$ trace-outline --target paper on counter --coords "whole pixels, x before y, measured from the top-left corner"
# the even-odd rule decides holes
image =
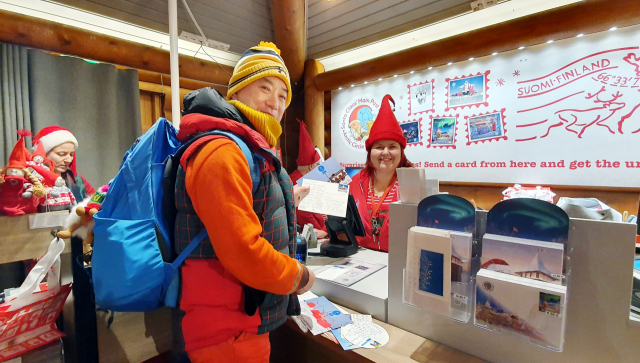
[[[369,348],[378,348],[387,344],[389,340],[389,336],[387,331],[377,324],[365,322],[357,323],[345,326],[341,330],[342,337],[350,341],[351,343],[360,347]]]
[[[342,312],[333,304],[324,297],[319,297],[317,298],[307,300],[300,304],[301,306],[301,317],[304,323],[308,326],[310,331],[315,335],[319,334],[348,325],[352,324],[349,314],[346,314]]]
[[[351,268],[344,266],[332,266],[327,269],[323,271],[316,275],[316,279],[317,278],[328,280],[332,280],[337,277],[343,274],[348,272]]]
[[[302,186],[310,186],[310,193],[303,199],[298,207],[299,210],[316,213],[340,217],[345,217],[347,209],[349,190],[349,186],[347,185],[330,183],[308,179],[304,179]]]
[[[343,329],[335,329],[337,330],[332,330],[333,335],[335,338],[337,340],[344,350],[352,350],[360,347],[358,346],[353,344],[349,341],[343,337],[342,338],[341,331]]]
[[[307,327],[311,333],[315,336],[326,332],[331,330],[330,327],[324,327],[318,324],[317,320],[314,317],[312,312],[308,305],[303,302],[300,303],[301,309],[300,319]]]
[[[351,258],[346,258],[334,262],[332,265],[323,266],[315,270],[316,277],[346,286],[350,286],[363,279],[373,274],[386,266],[383,264],[378,264]],[[342,267],[345,269],[341,270],[337,269],[337,267]],[[340,271],[344,272],[341,274],[336,274]],[[325,274],[325,272],[329,270],[332,270]]]
[[[372,323],[372,316],[370,315],[355,314],[351,314],[350,317],[354,324],[357,323]]]
[[[298,296],[298,300],[301,302],[318,297],[317,295],[310,291],[308,291],[303,294],[299,295]]]

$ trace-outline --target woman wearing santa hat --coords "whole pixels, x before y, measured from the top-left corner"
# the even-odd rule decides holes
[[[78,142],[74,135],[68,130],[59,126],[50,126],[42,129],[33,137],[33,144],[37,147],[41,144],[46,154],[46,158],[52,161],[54,165],[53,172],[62,176],[67,186],[72,192],[76,200],[82,200],[94,194],[95,190],[88,181],[77,172],[76,167],[76,151],[78,147]]]
[[[354,196],[366,233],[366,237],[358,237],[358,241],[361,247],[388,252],[389,228],[388,216],[389,204],[397,201],[399,197],[397,189],[398,185],[396,171],[397,167],[413,167],[412,163],[408,161],[404,153],[407,141],[397,120],[390,106],[390,102],[396,103],[389,94],[383,97],[381,108],[365,143],[367,154],[366,167],[355,176],[350,184],[350,193]]]

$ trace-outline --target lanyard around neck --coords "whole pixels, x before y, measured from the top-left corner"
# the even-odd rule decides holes
[[[372,204],[371,217],[373,218],[377,218],[379,213],[379,209],[390,192],[390,191],[394,185],[398,177],[394,175],[394,176],[385,190],[383,194],[380,198],[377,204],[374,204],[375,190],[373,184],[373,182],[371,186],[372,198]]]

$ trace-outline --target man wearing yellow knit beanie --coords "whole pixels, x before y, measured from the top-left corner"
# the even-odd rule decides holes
[[[244,53],[234,69],[226,99],[216,90],[208,87],[185,95],[183,116],[178,137],[184,143],[198,136],[182,157],[175,188],[177,211],[175,236],[177,253],[181,252],[202,229],[206,228],[208,236],[189,256],[181,270],[182,284],[180,307],[184,314],[181,322],[186,352],[192,362],[269,362],[270,348],[268,333],[283,324],[289,315],[299,315],[301,309],[296,295],[309,291],[315,279],[313,273],[293,258],[294,248],[296,198],[291,180],[272,151],[282,131],[280,121],[291,100],[291,89],[288,71],[275,44],[262,42]],[[246,144],[256,165],[253,175],[250,170],[247,156],[241,149]]]

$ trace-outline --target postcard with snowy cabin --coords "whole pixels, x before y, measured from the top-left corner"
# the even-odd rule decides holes
[[[562,273],[564,257],[563,244],[489,234],[484,234],[482,249],[481,268],[556,284],[562,284]]]
[[[566,287],[550,283],[535,281],[521,277],[505,275],[494,271],[480,269],[476,277],[476,299],[474,324],[481,327],[521,336],[528,339],[533,343],[558,351],[563,350],[566,310]]]

